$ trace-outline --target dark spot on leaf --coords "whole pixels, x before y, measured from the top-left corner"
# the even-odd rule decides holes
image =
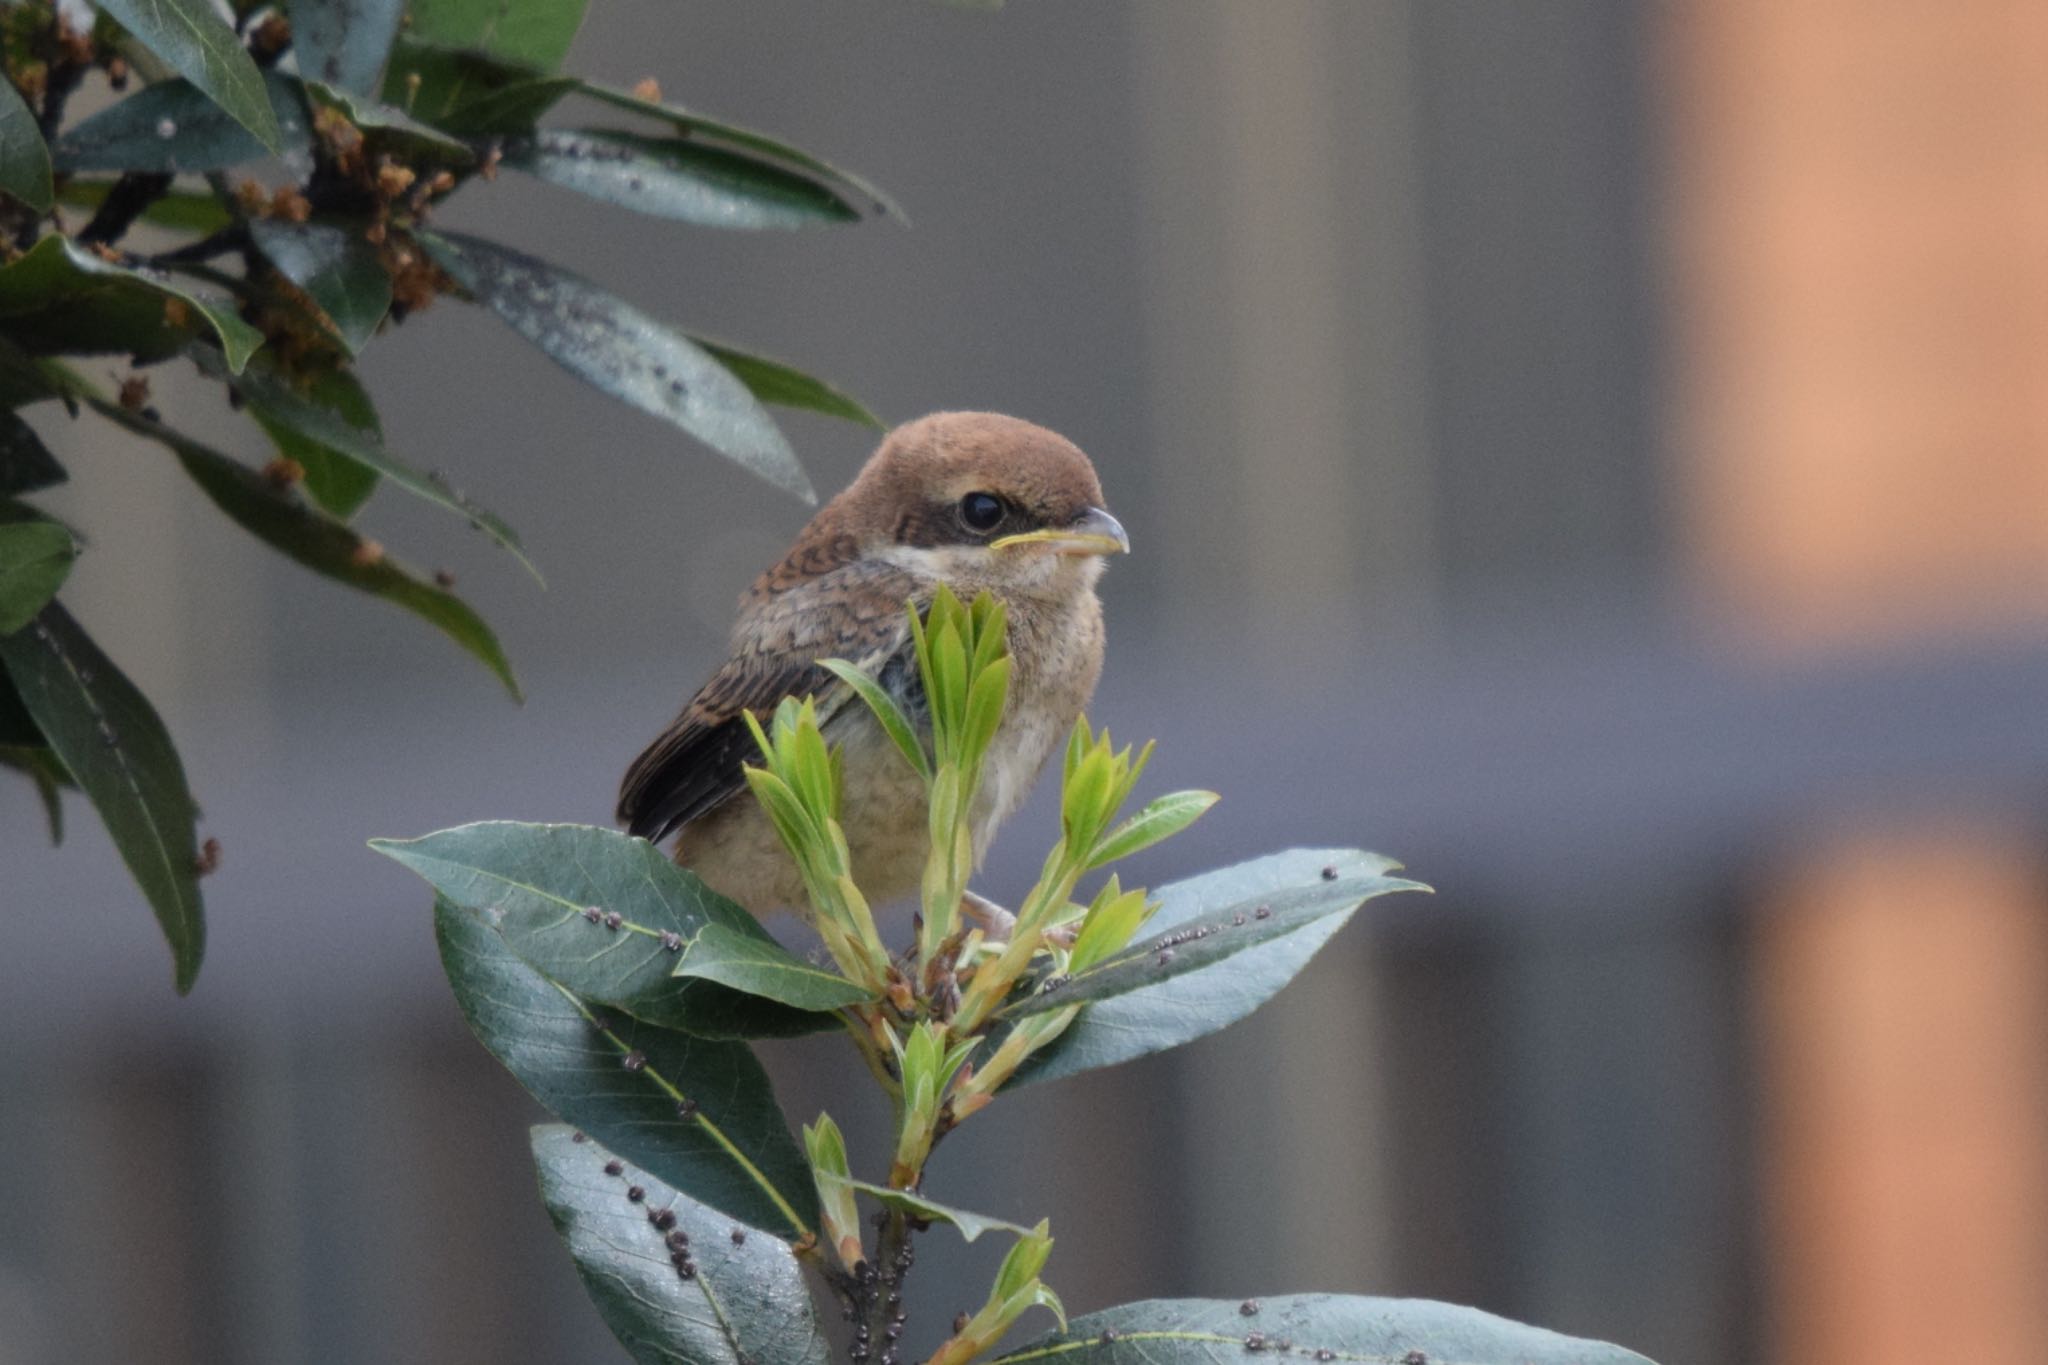
[[[730,1232],[730,1239],[733,1245],[737,1246],[745,1244],[747,1233],[742,1227],[734,1226]]]
[[[1266,1339],[1263,1333],[1257,1332],[1250,1332],[1244,1339],[1244,1346],[1247,1351],[1254,1352],[1259,1352],[1266,1349]]]
[[[625,1054],[621,1061],[621,1065],[630,1072],[637,1072],[644,1068],[646,1064],[645,1053],[637,1049],[633,1049]]]
[[[1119,1334],[1115,1328],[1107,1328],[1102,1331],[1099,1339],[1102,1344],[1107,1345],[1114,1343],[1118,1339]]]
[[[698,1103],[691,1099],[685,1098],[676,1105],[676,1114],[679,1119],[688,1120],[694,1117],[698,1111]]]
[[[1321,876],[1323,880],[1330,881],[1336,880],[1339,874],[1339,871],[1335,864],[1324,866],[1321,870]]]
[[[645,1197],[645,1189],[637,1185],[628,1186],[626,1196],[630,1202],[638,1203],[643,1201]]]
[[[591,906],[586,908],[581,912],[583,919],[592,924],[598,924],[603,916],[603,912],[597,907]]]
[[[606,914],[603,921],[605,929],[615,931],[620,928],[623,922],[622,915],[618,912],[614,911]]]
[[[673,931],[664,931],[661,937],[661,943],[664,949],[670,952],[679,952],[682,947],[682,940],[680,935]]]
[[[572,1134],[572,1142],[579,1144],[584,1143],[588,1141],[587,1135],[581,1131],[577,1131]]]
[[[658,1230],[666,1231],[674,1226],[675,1216],[671,1209],[654,1209],[650,1208],[648,1212],[649,1222]]]
[[[1254,918],[1261,920],[1267,919],[1271,917],[1273,912],[1269,905],[1261,905],[1256,908],[1254,912]]]
[[[1260,1311],[1261,1305],[1257,1298],[1243,1300],[1239,1308],[1240,1314],[1247,1317],[1256,1315]]]
[[[1402,1365],[1429,1365],[1427,1354],[1420,1350],[1414,1350],[1407,1353],[1402,1359]]]
[[[690,1244],[689,1238],[686,1232],[679,1228],[669,1232],[664,1242],[672,1252],[686,1252]]]
[[[1238,911],[1233,914],[1232,922],[1234,926],[1241,927],[1247,922],[1246,917],[1242,911]]]
[[[623,1164],[615,1159],[606,1163],[604,1171],[607,1175],[615,1177],[622,1175],[623,1171]]]
[[[1172,961],[1174,957],[1174,951],[1169,948],[1160,950],[1157,957],[1157,964],[1162,967],[1169,965]]]

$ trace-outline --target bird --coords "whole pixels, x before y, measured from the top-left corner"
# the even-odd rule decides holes
[[[726,659],[627,770],[616,814],[629,833],[659,844],[672,836],[674,861],[757,916],[804,907],[804,890],[794,862],[746,785],[742,767],[761,758],[745,715],[764,721],[784,698],[814,698],[823,737],[841,751],[841,811],[854,881],[874,905],[905,896],[919,886],[929,844],[923,781],[850,686],[817,661],[844,658],[877,680],[930,740],[907,610],[925,611],[942,583],[965,602],[985,591],[1005,606],[1012,672],[1004,718],[983,765],[982,787],[969,817],[977,866],[997,828],[1020,805],[1087,705],[1102,671],[1106,634],[1097,586],[1108,556],[1130,551],[1126,530],[1106,508],[1097,472],[1080,447],[1045,427],[997,413],[959,411],[928,414],[890,430],[850,485],[818,511],[785,554],[742,593]]]

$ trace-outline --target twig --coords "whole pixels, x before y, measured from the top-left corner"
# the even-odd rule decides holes
[[[248,244],[249,236],[246,224],[236,221],[202,239],[147,258],[152,265],[173,265],[206,261],[241,249]]]
[[[123,174],[114,184],[90,220],[75,237],[82,244],[100,243],[110,245],[118,242],[140,216],[169,190],[173,177],[169,173],[130,172]]]
[[[902,1289],[915,1258],[912,1241],[916,1227],[908,1215],[898,1210],[888,1210],[876,1216],[879,1235],[875,1261],[863,1263],[861,1280],[862,1310],[855,1320],[854,1340],[849,1359],[856,1365],[898,1365],[898,1344],[908,1317]]]

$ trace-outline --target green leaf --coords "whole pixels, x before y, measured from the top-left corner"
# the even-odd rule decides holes
[[[706,140],[765,156],[818,178],[822,183],[847,193],[850,198],[873,205],[875,210],[908,223],[903,211],[881,191],[863,179],[771,136],[675,107],[641,99],[627,91],[583,81],[580,86],[581,93],[600,102],[669,125],[688,138]]]
[[[379,481],[378,470],[294,427],[265,406],[249,404],[250,415],[267,431],[280,454],[297,462],[305,470],[304,491],[318,506],[340,520],[350,520],[374,491]],[[333,419],[381,445],[381,427],[368,393],[351,371],[330,368],[300,378],[294,390],[304,402],[325,411]]]
[[[712,892],[646,841],[592,826],[484,822],[454,827],[411,840],[372,840],[372,847],[416,872],[452,903],[481,911],[519,957],[579,996],[663,1026],[717,1038],[784,1036],[837,1026],[836,1016],[799,1011],[737,992],[715,982],[671,977],[684,942],[711,923],[741,936],[766,937],[747,912]],[[603,917],[620,915],[616,929]]]
[[[345,525],[272,485],[255,471],[167,427],[132,414],[96,395],[82,394],[83,401],[119,426],[168,447],[207,496],[235,522],[283,554],[316,572],[401,606],[429,622],[491,669],[516,699],[520,695],[517,682],[494,634],[477,614],[457,597],[422,580]]]
[[[335,88],[374,95],[405,7],[404,0],[292,0],[290,7],[293,46],[301,75]]]
[[[46,447],[32,427],[15,412],[0,412],[0,496],[13,496],[37,491],[64,482],[68,476]]]
[[[832,189],[812,179],[746,155],[677,138],[659,139],[610,130],[548,130],[506,146],[503,163],[555,185],[639,212],[711,227],[746,229],[795,228],[859,219],[859,210]]]
[[[1087,867],[1094,869],[1144,850],[1184,830],[1220,799],[1217,793],[1199,790],[1189,790],[1172,793],[1156,799],[1112,830],[1097,845]]]
[[[674,423],[755,474],[811,502],[816,495],[786,440],[744,385],[684,335],[665,326],[619,298],[560,268],[494,243],[456,234],[419,234],[420,243],[463,289],[577,377],[637,408]]]
[[[37,727],[99,813],[115,845],[154,910],[171,949],[177,991],[190,990],[203,957],[205,934],[197,871],[196,809],[171,738],[147,700],[100,650],[59,603],[52,603],[27,627],[0,638],[0,660]]]
[[[136,171],[162,173],[202,173],[259,159],[273,152],[302,153],[312,145],[306,107],[297,82],[280,72],[266,72],[261,85],[277,128],[278,142],[268,145],[194,84],[180,79],[147,85],[62,133],[51,150],[56,169],[65,173],[85,171]]]
[[[887,425],[854,398],[822,381],[772,359],[753,354],[694,334],[691,339],[731,372],[763,403],[813,411],[858,423],[880,431]]]
[[[0,79],[0,188],[37,212],[46,212],[53,206],[51,153],[43,138],[35,115],[11,80]]]
[[[468,145],[398,109],[310,79],[304,83],[305,92],[315,104],[336,109],[364,134],[366,145],[372,153],[385,152],[415,163],[423,160],[455,166],[467,165],[476,159],[474,150]]]
[[[833,1010],[868,1000],[868,991],[830,970],[801,960],[775,942],[751,933],[741,934],[718,923],[708,923],[685,943],[672,975],[714,981],[739,991],[808,1011]]]
[[[946,1223],[956,1228],[965,1242],[972,1242],[985,1233],[998,1232],[1027,1237],[1031,1230],[1012,1222],[959,1209],[927,1199],[918,1194],[858,1180],[847,1179],[851,1187],[868,1195],[884,1205],[929,1222]]]
[[[1041,983],[1031,995],[1005,1007],[1003,1013],[1012,1019],[1113,997],[1155,985],[1221,961],[1331,915],[1350,912],[1367,899],[1392,892],[1429,889],[1419,883],[1384,875],[1397,864],[1378,858],[1361,865],[1330,864],[1337,874],[1331,879],[1318,874],[1313,881],[1263,889],[1227,907],[1168,927],[1154,921],[1142,940],[1069,977]]]
[[[306,292],[332,325],[333,333],[352,356],[359,353],[388,313],[392,296],[391,283],[375,248],[364,238],[362,224],[297,223],[276,219],[254,219],[247,225],[257,247],[278,271]]]
[[[1352,914],[1341,909],[1223,961],[1088,1005],[1059,1037],[1027,1058],[1009,1085],[1046,1081],[1125,1062],[1193,1041],[1243,1019],[1292,980]],[[1299,849],[1266,856],[1159,888],[1152,893],[1161,906],[1145,924],[1150,940],[1233,911],[1289,888],[1345,884],[1383,872],[1391,865],[1382,857],[1353,850]],[[1324,883],[1320,874],[1326,866],[1338,869],[1338,882]]]
[[[828,1365],[829,1353],[798,1260],[788,1244],[758,1233],[735,1238],[728,1220],[627,1163],[616,1176],[607,1172],[608,1153],[593,1142],[577,1143],[569,1129],[546,1125],[531,1132],[542,1198],[601,1316],[632,1358],[643,1365]],[[663,1213],[674,1218],[666,1231],[655,1220]],[[644,1192],[640,1201],[628,1197],[635,1186]]]
[[[270,369],[258,366],[247,369],[232,385],[267,428],[286,428],[337,455],[374,470],[399,487],[464,518],[498,545],[510,551],[523,567],[539,581],[540,575],[525,553],[517,535],[503,520],[433,474],[419,471],[388,451],[375,432],[312,400]],[[194,354],[203,371],[225,380],[204,352]]]
[[[746,1046],[685,1035],[624,1018],[608,1018],[526,966],[476,914],[436,898],[435,930],[441,961],[464,1017],[480,1041],[542,1105],[667,1182],[722,1213],[748,1224],[798,1236],[816,1217],[808,1162],[785,1125],[766,1074]]]
[[[472,108],[489,105],[500,95],[514,87],[549,78],[547,72],[531,65],[497,60],[479,51],[419,42],[402,30],[392,47],[381,94],[385,103],[402,109],[415,118],[449,132],[486,133],[494,130],[461,127]]]
[[[506,63],[552,71],[566,54],[582,22],[588,0],[413,0],[405,35],[414,42],[454,49],[469,49]]]
[[[0,635],[8,635],[27,625],[53,596],[68,575],[77,551],[70,534],[63,526],[48,521],[22,521],[0,525]]]
[[[190,288],[163,271],[115,264],[62,236],[45,236],[23,256],[0,268],[0,329],[17,345],[34,354],[121,352],[145,359],[163,358],[185,345],[197,330],[209,331],[223,348],[230,371],[238,372],[262,342],[262,334],[238,317],[232,304]],[[166,306],[188,314],[184,323],[172,323]]]
[[[506,136],[531,132],[539,118],[580,84],[572,77],[545,77],[541,78],[516,78],[463,102],[434,120],[436,127],[466,137]]]
[[[871,674],[847,660],[832,658],[818,660],[819,664],[848,684],[868,707],[907,762],[928,783],[932,778],[931,762],[911,722],[894,699]]]
[[[227,208],[213,195],[173,190],[151,202],[142,212],[140,221],[162,228],[205,236],[227,227],[233,219]],[[57,200],[66,206],[97,210],[115,182],[70,179],[57,191]]]
[[[264,90],[262,74],[233,31],[204,0],[96,0],[97,7],[126,27],[136,40],[211,98],[273,151],[282,151],[282,134]]]
[[[1479,1310],[1431,1301],[1304,1293],[1253,1300],[1146,1300],[1075,1318],[1066,1328],[996,1359],[1011,1365],[1058,1361],[1060,1365],[1215,1365],[1223,1358],[1255,1358],[1267,1352],[1287,1359],[1399,1365],[1403,1360],[1441,1365],[1651,1365],[1644,1357],[1622,1348],[1519,1324]]]

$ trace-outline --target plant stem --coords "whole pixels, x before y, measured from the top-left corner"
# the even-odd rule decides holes
[[[908,1316],[902,1289],[915,1257],[912,1242],[915,1229],[908,1215],[898,1210],[886,1210],[875,1218],[879,1231],[873,1278],[863,1277],[864,1303],[855,1323],[855,1338],[850,1358],[854,1365],[899,1365],[898,1344]]]
[[[101,243],[113,246],[123,237],[139,216],[170,189],[173,177],[168,173],[126,172],[116,181],[89,221],[77,234],[76,240],[85,244]]]

